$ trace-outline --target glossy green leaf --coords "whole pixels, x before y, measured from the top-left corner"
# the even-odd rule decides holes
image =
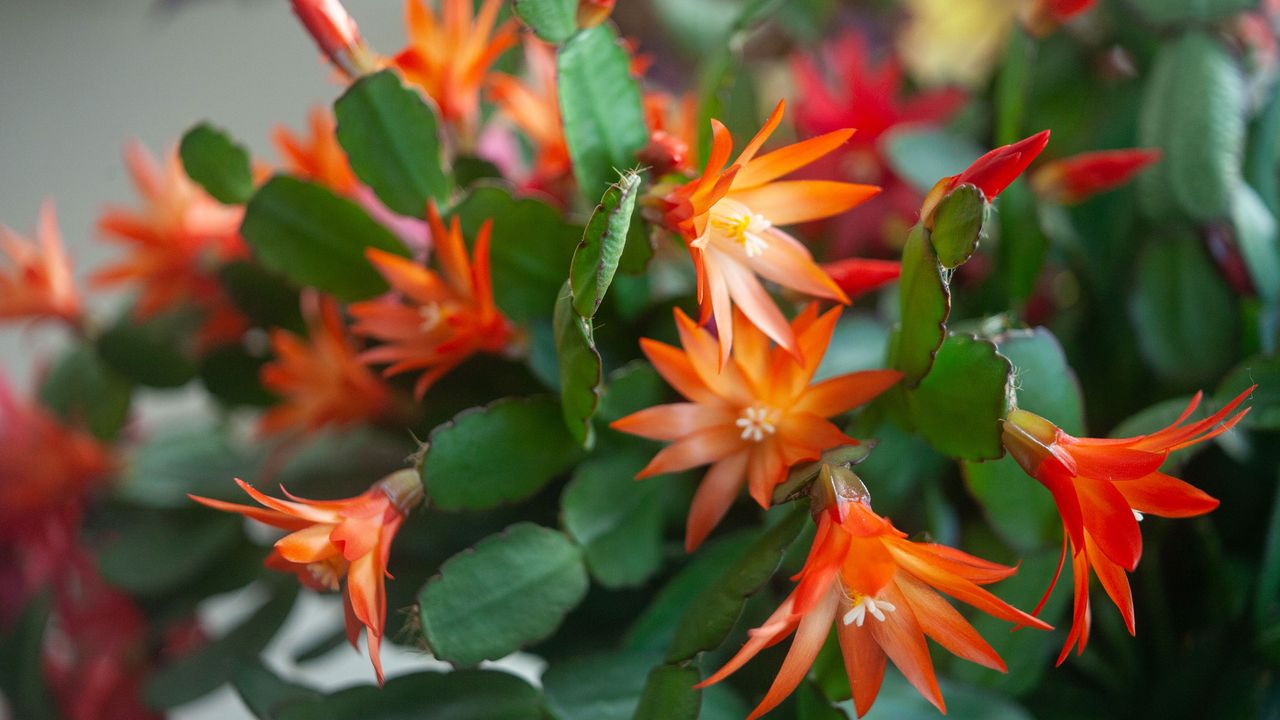
[[[1033,716],[1014,702],[997,693],[970,685],[940,679],[939,683],[948,708],[948,717],[990,720],[1033,720]],[[938,710],[898,673],[887,673],[874,706],[861,720],[932,720],[939,716]],[[850,700],[840,704],[849,720],[853,720],[856,716]]]
[[[599,404],[603,379],[602,359],[595,346],[590,320],[579,316],[573,308],[568,281],[566,281],[557,304],[553,320],[558,363],[563,419],[570,433],[579,444],[589,448],[594,444],[594,429],[591,420]]]
[[[236,518],[204,511],[193,504],[188,512],[172,516],[157,516],[122,527],[119,532],[100,547],[97,556],[99,570],[109,583],[137,597],[156,597],[175,590],[199,577],[217,560],[240,541],[242,523]]]
[[[104,363],[91,346],[78,343],[58,358],[40,386],[39,394],[41,403],[67,422],[85,427],[101,440],[109,442],[116,438],[128,417],[132,393],[131,383]]]
[[[179,148],[180,157],[187,175],[219,202],[230,205],[244,204],[253,193],[254,185],[249,153],[244,147],[233,140],[223,131],[207,123],[200,123],[183,134]]]
[[[232,480],[237,477],[253,479],[260,458],[232,440],[224,429],[169,429],[156,432],[134,447],[125,455],[122,476],[115,490],[121,497],[139,505],[161,508],[191,508],[188,493],[229,500],[241,500],[244,496]]]
[[[192,314],[184,312],[173,312],[141,321],[134,320],[127,315],[99,336],[97,345],[98,355],[105,364],[120,375],[140,385],[158,388],[173,388],[182,386],[194,378],[197,369],[187,347],[194,326]]]
[[[1233,399],[1251,385],[1257,385],[1245,404],[1253,409],[1242,421],[1240,427],[1253,430],[1280,430],[1280,358],[1273,356],[1255,356],[1244,361],[1230,372],[1222,381],[1212,397],[1220,407]]]
[[[1010,374],[1010,362],[998,353],[990,342],[969,336],[953,334],[949,336],[938,351],[936,363],[917,390],[908,395],[913,422],[918,432],[938,451],[953,458],[969,460],[995,459],[1002,454],[1000,422],[1007,413],[1007,386]]]
[[[442,158],[436,113],[417,90],[405,87],[392,69],[361,77],[334,104],[337,138],[348,156],[353,171],[391,210],[410,217],[423,217],[428,200],[443,203],[448,197],[449,185]]]
[[[492,220],[491,269],[496,302],[506,316],[519,323],[526,323],[536,318],[551,318],[558,294],[568,272],[574,250],[582,235],[581,228],[566,223],[559,211],[544,203],[528,198],[514,199],[508,190],[494,185],[478,185],[453,211],[460,218],[468,243],[472,242],[485,220]]]
[[[234,261],[219,267],[218,274],[220,284],[237,308],[256,324],[264,328],[281,327],[299,334],[305,334],[305,326],[301,313],[298,289],[290,284],[282,274],[267,269],[252,261]]]
[[[665,664],[654,667],[647,677],[643,693],[632,720],[698,720],[702,693],[692,687],[701,681],[701,674],[696,666],[679,664]]]
[[[639,86],[631,71],[631,58],[608,23],[577,33],[561,48],[557,61],[558,95],[565,137],[581,195],[591,203],[598,199],[618,172],[636,165],[635,155],[649,141]]]
[[[1034,294],[1049,248],[1049,240],[1043,229],[1033,192],[1028,183],[1015,182],[1000,195],[998,212],[996,216],[999,223],[1001,242],[996,246],[997,280],[1004,288],[1006,296],[1011,304],[1022,305]]]
[[[20,613],[14,608],[16,614],[11,625],[0,631],[0,690],[13,717],[34,720],[54,720],[61,717],[54,705],[44,677],[43,648],[52,603],[48,594],[41,594],[27,599]]]
[[[553,720],[631,720],[644,688],[646,676],[656,659],[653,653],[630,651],[600,653],[552,663],[541,678],[548,708]]]
[[[269,359],[265,356],[252,355],[241,345],[224,345],[208,352],[200,360],[198,374],[207,391],[220,402],[227,406],[268,406],[278,398],[264,387],[260,380],[260,371]]]
[[[584,461],[576,469],[561,498],[563,525],[570,536],[583,548],[588,566],[599,583],[608,588],[634,587],[644,583],[661,567],[663,518],[662,507],[663,478],[638,481],[634,476],[649,462],[648,452],[612,451]]]
[[[915,388],[928,373],[934,362],[934,357],[945,337],[945,326],[950,307],[950,294],[927,232],[919,224],[912,231],[903,250],[902,267],[899,285],[900,325],[891,342],[890,356],[893,366],[904,373],[903,387]]]
[[[1214,23],[1244,12],[1257,9],[1259,0],[1132,0],[1131,6],[1152,23],[1160,25],[1178,26],[1195,23]]]
[[[247,205],[240,231],[264,266],[281,274],[297,285],[314,287],[348,301],[367,299],[383,292],[389,287],[365,257],[366,248],[374,248],[404,256],[409,252],[392,233],[377,223],[359,206],[321,186],[286,176],[276,176],[260,188]]]
[[[552,478],[572,465],[581,451],[563,423],[558,402],[549,396],[524,399],[508,398],[483,407],[466,410],[431,433],[421,469],[426,492],[434,505],[444,510],[483,509],[522,499],[534,493]]]
[[[1234,294],[1221,279],[1196,238],[1186,233],[1149,243],[1140,251],[1129,309],[1139,346],[1145,360],[1163,377],[1190,383],[1206,381],[1220,375],[1237,355],[1239,323]]]
[[[1255,190],[1241,181],[1234,189],[1231,207],[1231,225],[1234,231],[1234,239],[1244,259],[1251,278],[1259,296],[1268,301],[1274,302],[1280,299],[1280,237],[1276,219]]]
[[[542,40],[553,43],[562,43],[577,31],[577,15],[578,0],[513,0],[513,9],[517,17]]]
[[[633,171],[624,174],[620,180],[609,187],[587,223],[582,240],[577,247],[572,258],[570,276],[573,295],[573,307],[581,317],[590,319],[599,308],[619,266],[632,224],[631,220],[640,185],[640,176]]]
[[[975,185],[965,184],[954,189],[940,201],[934,213],[934,227],[930,234],[930,239],[939,262],[945,269],[952,269],[966,262],[976,250],[982,237],[988,205],[981,191]]]
[[[671,392],[665,382],[647,361],[637,360],[613,371],[609,376],[597,415],[601,421],[611,422],[648,407],[662,403],[670,396]]]
[[[440,573],[427,582],[419,596],[422,631],[435,657],[462,666],[472,666],[484,660],[495,660],[551,635],[567,615],[584,597],[589,583],[580,548],[560,532],[528,523],[518,523],[448,560],[440,569]]]
[[[214,640],[171,664],[160,668],[148,675],[143,690],[145,703],[155,708],[168,709],[199,698],[230,681],[243,661],[254,658],[266,647],[291,610],[298,591],[298,584],[291,578],[281,578],[271,584],[273,594],[249,618],[221,638]]]
[[[967,462],[962,465],[965,481],[970,493],[979,501],[990,524],[1010,546],[1023,550],[1056,545],[1061,539],[1061,523],[1056,506],[1048,490],[1030,476],[1008,455],[1001,459],[982,462]],[[1015,330],[992,339],[1000,352],[1013,366],[1013,386],[1018,407],[1043,416],[1074,436],[1083,434],[1083,403],[1078,382],[1057,339],[1045,328],[1030,330]]]
[[[246,661],[238,667],[232,678],[232,685],[241,700],[257,718],[265,720],[275,720],[294,707],[301,705],[317,707],[323,697],[319,692],[281,679],[259,661]]]
[[[291,704],[277,716],[278,720],[543,720],[545,716],[540,693],[520,677],[501,671],[464,669],[447,672],[418,672],[389,679],[383,687],[364,685],[350,688],[325,696],[322,700]]]
[[[672,663],[687,661],[700,652],[717,648],[729,634],[742,611],[747,598],[755,593],[776,571],[782,556],[808,519],[807,503],[798,503],[779,512],[785,513],[776,524],[764,531],[743,556],[709,587],[697,596],[681,619],[665,659]]]

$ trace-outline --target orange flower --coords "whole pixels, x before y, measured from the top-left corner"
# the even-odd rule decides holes
[[[342,195],[350,195],[359,184],[351,168],[346,155],[336,138],[336,123],[328,108],[314,107],[309,114],[309,136],[303,137],[282,126],[276,127],[273,139],[284,160],[284,167],[290,174],[318,183]]]
[[[827,419],[867,402],[897,382],[902,373],[890,370],[854,372],[811,385],[812,378],[825,352],[841,312],[837,307],[819,317],[816,304],[810,304],[788,329],[793,330],[806,362],[802,363],[779,347],[770,348],[768,339],[739,312],[734,315],[738,337],[731,362],[719,369],[715,339],[678,309],[674,312],[684,351],[649,339],[641,339],[641,347],[658,372],[690,402],[654,406],[613,422],[612,428],[651,439],[674,442],[659,452],[638,475],[638,479],[711,464],[693,500],[687,525],[686,547],[690,552],[704,540],[735,500],[745,479],[751,496],[763,507],[769,507],[774,487],[784,480],[789,466],[799,461],[816,459],[829,447],[857,443]]]
[[[493,31],[502,0],[484,0],[479,12],[473,17],[472,0],[442,0],[442,17],[438,18],[422,0],[406,0],[406,24],[410,37],[409,46],[395,57],[393,62],[409,82],[419,85],[438,105],[442,118],[461,132],[464,148],[474,140],[479,114],[479,91],[491,66],[500,55],[516,43],[518,30],[515,19],[509,20]]]
[[[379,64],[374,55],[369,52],[362,39],[357,25],[339,0],[291,0],[292,9],[320,49],[337,68],[351,77],[372,71]]]
[[[1049,141],[1050,131],[1045,130],[1020,141],[994,149],[983,155],[960,174],[941,179],[930,191],[921,209],[921,217],[928,227],[932,227],[932,213],[940,201],[955,188],[963,184],[972,184],[982,192],[986,201],[991,202],[1025,171],[1030,164],[1043,150]]]
[[[1131,634],[1135,631],[1134,610],[1126,573],[1136,569],[1143,547],[1138,521],[1147,513],[1165,517],[1187,517],[1207,513],[1219,505],[1217,500],[1189,484],[1158,471],[1168,454],[1227,432],[1249,412],[1248,407],[1231,415],[1256,386],[1247,389],[1214,415],[1200,421],[1186,423],[1202,397],[1198,393],[1185,410],[1170,426],[1149,435],[1117,439],[1076,438],[1062,431],[1046,419],[1017,408],[1004,421],[1003,439],[1005,448],[1021,467],[1050,490],[1063,520],[1065,532],[1062,558],[1044,599],[1048,598],[1058,579],[1070,544],[1074,585],[1073,626],[1057,662],[1061,664],[1075,645],[1082,654],[1087,644],[1091,619],[1088,591],[1090,567],[1094,571],[1107,594],[1118,607]]]
[[[346,634],[353,647],[357,647],[360,625],[365,627],[369,654],[380,685],[384,680],[379,651],[385,625],[386,609],[385,580],[390,547],[398,530],[408,513],[422,501],[424,493],[417,471],[405,469],[387,476],[356,497],[330,501],[313,501],[296,497],[281,488],[289,500],[281,500],[265,495],[240,479],[235,482],[264,509],[191,495],[190,499],[215,509],[235,513],[290,532],[275,544],[264,565],[272,569],[295,574],[304,586],[314,590],[338,590],[342,579],[346,578],[344,601]]]
[[[533,165],[526,186],[549,192],[556,197],[563,197],[565,187],[572,179],[572,166],[560,118],[557,89],[555,52],[553,46],[526,35],[523,42],[529,82],[524,82],[506,74],[494,73],[488,82],[487,89],[489,95],[502,113],[524,133],[534,147]]]
[[[697,146],[697,111],[696,98],[691,92],[678,99],[664,92],[647,92],[644,97],[644,108],[650,132],[650,143],[637,155],[640,162],[653,168],[655,178],[666,174],[690,170],[694,152]]]
[[[849,302],[838,286],[815,264],[808,250],[778,226],[830,217],[854,207],[879,191],[873,186],[815,180],[781,181],[777,179],[836,150],[853,134],[853,130],[836,131],[756,157],[757,152],[781,121],[785,105],[781,101],[760,132],[749,142],[733,164],[726,169],[733,142],[728,130],[713,118],[713,147],[703,175],[671,191],[664,199],[666,225],[683,236],[692,255],[697,274],[702,323],[715,316],[719,336],[721,364],[727,361],[733,340],[732,307],[736,304],[750,321],[781,346],[801,360],[799,346],[784,316],[764,289],[758,276],[811,296]]]
[[[795,633],[795,638],[772,686],[747,720],[759,718],[782,702],[802,681],[827,638],[834,622],[858,717],[869,711],[878,694],[888,658],[924,697],[945,713],[945,706],[930,657],[926,636],[961,658],[1004,673],[1007,668],[1000,657],[959,612],[939,594],[943,593],[1014,625],[1049,629],[1048,625],[1006,603],[980,587],[1010,577],[1016,569],[986,561],[955,549],[932,543],[916,543],[871,509],[868,496],[858,477],[846,468],[824,466],[815,489],[818,527],[814,542],[795,589],[761,627],[749,631],[749,640],[727,664],[696,687],[704,687],[725,679],[764,649]]]
[[[221,205],[187,177],[175,148],[167,156],[163,169],[141,144],[134,142],[125,147],[125,160],[144,205],[137,211],[115,208],[106,209],[98,221],[99,230],[109,239],[127,246],[130,251],[125,260],[96,272],[90,282],[102,287],[136,283],[140,292],[134,313],[142,320],[187,302],[211,315],[210,327],[228,327],[226,317],[236,315],[215,273],[222,263],[249,255],[238,231],[244,208]],[[208,337],[210,342],[223,338]]]
[[[20,535],[35,531],[43,519],[61,510],[78,508],[86,493],[103,481],[111,471],[113,463],[108,449],[87,433],[65,426],[39,406],[22,404],[15,396],[6,378],[0,374],[0,536],[13,534]]]
[[[391,408],[393,399],[390,390],[380,378],[359,361],[357,350],[344,331],[336,303],[330,299],[324,299],[307,314],[309,338],[305,340],[279,328],[271,330],[271,342],[276,358],[261,369],[263,387],[283,397],[281,403],[265,412],[260,421],[260,432],[274,434],[287,430],[316,430],[328,425],[345,426],[376,419]]]
[[[48,200],[42,205],[37,233],[37,242],[31,242],[4,226],[0,226],[0,250],[12,266],[11,270],[0,266],[0,319],[43,318],[58,318],[75,325],[81,320],[81,307],[68,258],[63,248],[52,201]]]
[[[1041,199],[1061,204],[1076,204],[1094,195],[1114,189],[1127,183],[1142,170],[1160,159],[1162,153],[1157,149],[1124,149],[1083,153],[1051,162],[1036,169],[1029,178],[1033,189]]]
[[[473,256],[469,260],[458,217],[453,218],[447,231],[434,204],[428,206],[428,218],[441,267],[440,274],[410,260],[375,249],[366,251],[369,259],[403,300],[383,299],[352,304],[353,332],[385,343],[364,352],[359,359],[369,363],[391,363],[383,373],[388,376],[411,371],[425,370],[414,387],[419,400],[435,381],[476,353],[508,354],[516,337],[515,328],[499,311],[493,299],[489,260],[491,221],[484,222],[477,236]]]

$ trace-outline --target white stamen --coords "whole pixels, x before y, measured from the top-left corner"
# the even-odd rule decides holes
[[[1130,508],[1136,520],[1140,522],[1144,520],[1144,514],[1136,509]]]
[[[734,200],[723,199],[711,208],[711,218],[706,232],[692,243],[695,247],[704,248],[711,239],[713,230],[717,236],[741,245],[748,258],[761,256],[770,246],[764,234],[773,227],[771,222],[762,215],[753,212],[746,206]]]
[[[310,563],[306,566],[308,571],[317,582],[323,586],[331,590],[338,590],[340,577],[335,567],[329,562],[321,561]]]
[[[735,425],[742,429],[741,439],[756,442],[762,441],[766,435],[773,435],[776,431],[776,413],[773,409],[762,406],[752,406],[744,410],[741,416],[735,421]]]
[[[862,627],[868,614],[883,623],[886,619],[886,612],[896,612],[896,606],[886,600],[877,600],[869,596],[861,595],[842,619],[844,625],[854,624],[858,627]]]
[[[424,332],[431,332],[439,325],[442,319],[442,314],[438,304],[433,303],[428,305],[424,305],[419,308],[419,313],[422,319],[420,325],[420,329]]]

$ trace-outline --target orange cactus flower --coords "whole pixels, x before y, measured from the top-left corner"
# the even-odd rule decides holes
[[[1207,513],[1219,505],[1217,500],[1187,483],[1158,471],[1168,454],[1226,433],[1248,413],[1249,408],[1235,412],[1254,388],[1250,387],[1215,414],[1197,422],[1186,422],[1201,400],[1199,393],[1171,425],[1152,434],[1120,439],[1076,438],[1062,431],[1048,420],[1021,409],[1012,411],[1003,424],[1003,443],[1009,453],[1029,475],[1041,482],[1052,493],[1065,527],[1062,558],[1044,599],[1048,597],[1057,581],[1070,546],[1074,585],[1073,626],[1057,662],[1061,664],[1075,645],[1082,654],[1087,644],[1091,619],[1088,591],[1090,567],[1096,574],[1105,591],[1119,609],[1131,634],[1135,631],[1134,610],[1126,573],[1135,570],[1141,556],[1142,540],[1138,523],[1146,513],[1164,517],[1187,517]]]
[[[655,440],[672,441],[637,475],[637,479],[711,464],[694,497],[687,524],[686,549],[696,549],[733,504],[745,480],[752,498],[768,509],[774,488],[785,479],[788,467],[799,461],[817,459],[826,448],[857,443],[827,419],[870,401],[899,380],[902,374],[892,370],[873,370],[846,374],[814,384],[812,379],[830,341],[841,310],[837,307],[820,316],[816,304],[810,304],[791,325],[803,354],[803,364],[780,347],[770,347],[768,338],[739,312],[734,315],[738,337],[731,362],[720,368],[715,339],[677,308],[675,315],[683,350],[644,338],[640,346],[655,368],[688,402],[654,406],[613,422],[611,428]]]
[[[664,92],[647,92],[644,97],[644,107],[650,134],[649,144],[637,155],[640,162],[651,167],[656,178],[671,173],[691,170],[694,152],[697,146],[697,109],[696,98],[691,92],[678,99]]]
[[[465,148],[474,140],[479,114],[479,93],[491,66],[503,52],[516,44],[518,28],[515,19],[510,19],[495,30],[496,19],[502,4],[501,0],[485,0],[473,18],[473,0],[442,0],[442,14],[440,18],[421,0],[406,0],[406,24],[410,38],[409,46],[395,57],[393,62],[407,80],[421,87],[438,105],[443,119],[458,129]]]
[[[176,306],[189,303],[218,318],[234,313],[215,272],[219,264],[247,256],[249,251],[238,233],[244,208],[226,206],[217,202],[187,176],[175,148],[168,153],[162,168],[140,143],[134,142],[125,147],[125,161],[144,204],[138,211],[110,207],[99,217],[98,229],[110,240],[130,248],[126,259],[96,272],[89,281],[99,287],[135,284],[140,291],[134,314],[142,320]]]
[[[795,633],[795,638],[772,686],[747,720],[755,720],[780,704],[802,681],[827,638],[834,623],[859,718],[875,703],[889,658],[924,697],[945,713],[945,707],[926,642],[927,636],[957,656],[991,669],[1006,672],[1006,664],[960,613],[942,597],[943,593],[1014,625],[1050,629],[1044,622],[1007,604],[981,587],[1012,576],[1016,569],[992,563],[947,546],[914,542],[870,508],[869,499],[857,476],[847,469],[824,466],[813,492],[830,498],[816,503],[817,534],[795,589],[761,627],[749,631],[749,639],[734,658],[696,687],[704,687],[722,681],[764,649]]]
[[[556,197],[564,196],[565,187],[572,179],[572,166],[560,118],[557,89],[555,52],[553,46],[528,36],[523,40],[528,82],[500,73],[494,73],[488,81],[487,92],[499,109],[530,141],[535,149],[531,172],[525,183],[527,187],[549,192]]]
[[[111,472],[114,464],[108,448],[83,431],[64,425],[42,408],[19,401],[5,377],[0,374],[0,536],[24,535],[37,529],[43,519],[62,510],[79,508],[86,493],[97,487]]]
[[[982,192],[987,202],[991,202],[1025,171],[1030,164],[1043,150],[1049,141],[1050,131],[1044,130],[1019,142],[993,149],[981,157],[959,174],[941,179],[929,192],[921,209],[921,217],[927,225],[931,226],[933,212],[939,202],[956,187],[965,184],[975,185]]]
[[[42,204],[35,242],[31,242],[4,226],[0,226],[0,252],[7,258],[11,268],[0,267],[0,320],[57,318],[76,326],[81,318],[81,302],[75,287],[69,260],[63,248],[52,200]]]
[[[846,295],[814,262],[808,250],[779,226],[832,217],[861,203],[880,191],[874,186],[818,180],[778,181],[781,177],[836,150],[852,136],[854,130],[840,130],[788,146],[758,157],[757,153],[781,121],[786,103],[780,102],[764,126],[727,168],[733,140],[725,126],[713,118],[713,146],[703,175],[669,192],[664,199],[666,227],[681,234],[689,247],[697,273],[701,321],[716,318],[722,364],[727,361],[733,340],[734,325],[731,310],[735,305],[770,338],[801,360],[799,345],[787,321],[760,283],[760,276],[806,295],[848,303]]]
[[[384,679],[380,658],[380,643],[384,633],[386,613],[385,579],[390,548],[396,533],[410,511],[422,501],[424,493],[417,471],[405,469],[387,476],[356,497],[341,500],[317,501],[299,498],[282,489],[288,500],[275,499],[262,493],[240,479],[235,481],[261,508],[190,495],[191,500],[218,510],[235,513],[290,532],[276,542],[264,564],[270,569],[294,573],[305,587],[315,590],[339,590],[342,579],[346,578],[346,590],[343,596],[347,639],[356,648],[361,625],[365,628],[368,652],[380,685]]]
[[[351,78],[371,71],[377,67],[378,62],[373,54],[367,49],[356,23],[339,0],[291,0],[292,9],[325,56],[340,70]]]
[[[276,128],[273,139],[284,160],[284,167],[289,173],[322,185],[341,195],[351,195],[359,184],[346,155],[336,138],[336,123],[328,108],[315,107],[309,114],[309,136],[303,137],[282,126]]]
[[[518,339],[515,327],[498,309],[493,298],[489,259],[492,221],[485,221],[477,235],[472,258],[468,257],[458,217],[446,228],[434,203],[428,207],[428,218],[441,267],[439,274],[403,257],[369,248],[368,258],[402,299],[386,298],[352,304],[350,311],[355,320],[353,332],[384,343],[365,351],[359,358],[366,363],[390,363],[384,372],[388,376],[413,371],[424,371],[414,387],[419,400],[434,382],[476,353],[510,354],[517,349]]]
[[[1076,204],[1097,194],[1117,188],[1127,183],[1142,170],[1160,159],[1162,153],[1157,149],[1125,149],[1083,153],[1048,163],[1038,168],[1031,174],[1030,181],[1033,189],[1039,197],[1047,201],[1065,205]]]
[[[358,351],[344,330],[336,303],[329,298],[308,307],[308,339],[303,339],[283,329],[272,329],[271,342],[276,358],[261,369],[261,379],[265,388],[281,396],[282,402],[265,412],[259,422],[260,432],[270,435],[290,430],[297,431],[316,430],[326,426],[347,426],[376,419],[392,408],[393,396],[385,383],[359,360]]]

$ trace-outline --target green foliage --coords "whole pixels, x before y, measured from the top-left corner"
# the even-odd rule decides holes
[[[903,250],[902,267],[899,289],[901,326],[891,340],[890,358],[892,366],[904,373],[903,386],[915,388],[928,373],[934,362],[934,357],[945,337],[945,325],[950,307],[950,294],[927,230],[918,224],[912,231]]]
[[[269,270],[256,263],[245,261],[233,261],[218,268],[218,279],[223,289],[238,309],[254,323],[263,327],[280,327],[298,334],[305,333],[305,325],[301,314],[298,290],[280,273]]]
[[[662,664],[653,668],[648,675],[640,701],[632,720],[697,720],[701,701],[701,693],[692,687],[702,679],[697,667],[685,664]]]
[[[913,426],[939,452],[958,459],[981,460],[998,458],[1002,453],[1000,422],[1007,413],[1006,387],[1010,372],[1010,362],[1000,355],[989,341],[952,333],[938,351],[934,367],[916,390],[908,395]]]
[[[1152,23],[1167,26],[1177,26],[1194,23],[1212,23],[1227,19],[1239,13],[1257,9],[1259,0],[1133,0],[1132,4],[1137,11]]]
[[[157,388],[175,388],[184,385],[195,377],[196,367],[188,349],[183,347],[186,334],[190,333],[193,317],[189,312],[177,311],[143,320],[137,320],[126,315],[97,339],[97,354],[111,370],[137,384]]]
[[[952,269],[966,262],[976,250],[981,239],[988,206],[982,191],[973,185],[965,184],[954,189],[938,204],[934,216],[934,225],[929,237],[939,262],[946,269]]]
[[[1214,393],[1213,398],[1218,405],[1223,405],[1233,399],[1251,385],[1259,386],[1250,394],[1247,404],[1253,409],[1241,422],[1244,428],[1260,430],[1280,430],[1280,359],[1275,356],[1258,356],[1247,359],[1227,374]]]
[[[249,201],[240,231],[264,266],[279,273],[295,284],[314,287],[348,301],[365,299],[384,292],[388,285],[365,257],[365,250],[373,248],[404,256],[408,254],[402,243],[389,231],[371,219],[366,212],[352,201],[339,197],[321,186],[278,174],[261,187]]]
[[[498,659],[550,635],[585,595],[588,581],[581,550],[562,533],[530,523],[519,523],[443,563],[438,574],[423,587],[419,599],[423,636],[436,657],[461,666],[472,666],[484,660]]]
[[[558,359],[562,411],[567,428],[579,444],[589,448],[594,444],[594,430],[591,420],[599,403],[603,375],[602,360],[596,348],[590,320],[581,316],[575,311],[568,281],[565,281],[553,318],[556,351]]]
[[[561,48],[557,62],[558,94],[565,137],[581,196],[592,202],[603,193],[616,173],[635,164],[635,155],[649,141],[639,87],[630,70],[630,57],[620,44],[616,34],[607,23],[577,34]]]
[[[484,407],[464,411],[431,433],[421,468],[424,485],[433,504],[445,510],[483,509],[522,499],[537,491],[553,477],[574,464],[579,454],[576,442],[565,427],[558,403],[551,397],[538,397],[526,399],[507,398]]]
[[[204,188],[210,195],[223,204],[234,205],[244,204],[253,193],[254,184],[248,151],[219,129],[207,123],[202,123],[186,131],[178,149],[185,170],[189,177]]]
[[[625,250],[632,225],[631,218],[640,186],[640,175],[629,171],[607,190],[588,222],[582,239],[573,255],[570,273],[574,310],[584,318],[590,319],[598,310],[613,279]]]
[[[578,0],[514,0],[512,7],[516,15],[541,39],[553,43],[562,43],[577,31],[577,15]]]
[[[198,374],[207,391],[226,406],[269,406],[277,399],[275,395],[264,388],[260,380],[260,371],[268,359],[264,356],[252,354],[241,345],[224,345],[208,352],[200,360]]]
[[[441,204],[447,199],[449,184],[443,164],[436,113],[418,91],[405,87],[392,70],[386,70],[359,78],[334,105],[338,138],[356,175],[377,194],[378,198],[391,210],[410,217],[423,217],[429,199]]]
[[[241,522],[231,517],[210,515],[192,507],[187,514],[176,514],[129,526],[100,549],[97,559],[99,572],[112,585],[138,597],[156,597],[171,592],[196,579],[237,544],[241,537]]]
[[[116,491],[120,496],[139,505],[160,508],[190,508],[188,493],[227,500],[235,499],[242,494],[230,480],[235,477],[252,478],[258,461],[255,455],[237,443],[223,430],[207,429],[173,429],[156,433],[135,447],[125,458],[124,470]]]
[[[0,635],[0,687],[11,710],[18,716],[35,720],[53,720],[59,716],[46,687],[42,669],[42,648],[49,621],[51,601],[47,595],[41,595],[27,601],[20,615]]]
[[[635,476],[648,462],[648,453],[631,450],[611,451],[603,447],[605,451],[579,464],[564,491],[561,500],[563,525],[570,536],[582,547],[592,575],[602,585],[610,588],[633,587],[642,584],[660,569],[662,561],[663,497],[664,478],[636,481]]]
[[[51,368],[40,389],[40,399],[43,405],[67,422],[83,426],[101,440],[109,442],[116,438],[128,417],[133,389],[131,383],[105,364],[92,347],[84,344],[77,344],[63,354]]]
[[[638,704],[647,674],[654,661],[653,654],[631,651],[599,653],[575,658],[552,665],[543,675],[542,682],[548,709],[554,720],[630,720]]]
[[[541,720],[545,717],[540,694],[524,680],[505,672],[481,669],[468,669],[449,672],[420,672],[392,678],[382,688],[366,685],[341,690],[320,699],[286,704],[282,711],[272,717],[276,720],[311,720],[318,717],[327,720],[399,720],[403,718],[419,718],[423,720]]]
[[[460,220],[468,242],[473,242],[480,227],[487,220],[492,220],[491,265],[495,301],[506,316],[519,323],[527,323],[536,318],[550,318],[576,246],[582,235],[581,229],[566,222],[556,210],[545,203],[526,198],[516,199],[506,190],[499,187],[479,185],[452,211]]]

